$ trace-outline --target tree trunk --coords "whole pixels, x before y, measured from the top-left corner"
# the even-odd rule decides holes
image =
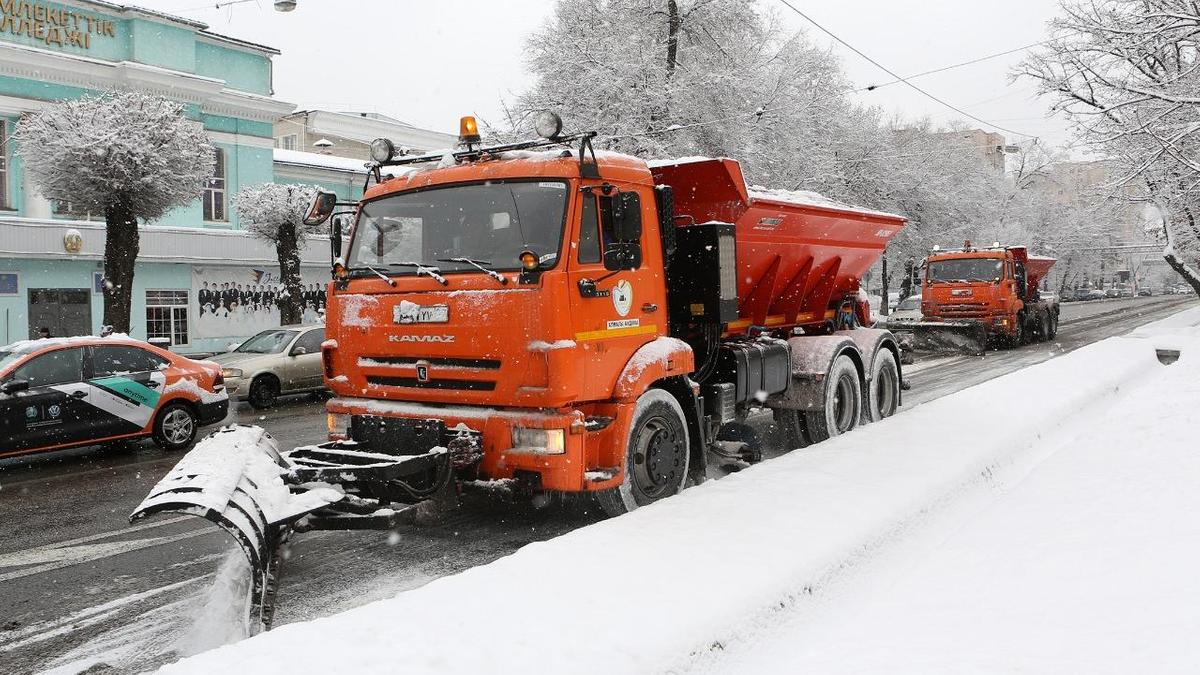
[[[276,246],[282,284],[285,292],[280,299],[280,309],[281,325],[294,325],[302,323],[304,306],[300,272],[300,259],[295,225],[288,224],[280,227],[279,236]]]
[[[1158,207],[1163,216],[1163,225],[1168,244],[1162,256],[1168,265],[1188,283],[1196,293],[1200,295],[1200,273],[1180,254],[1173,228],[1173,222],[1164,204],[1159,204]],[[1189,225],[1193,231],[1200,235],[1200,228],[1198,228],[1196,219],[1189,208],[1184,207],[1183,211]]]
[[[681,25],[681,19],[677,2],[676,0],[668,0],[667,4],[668,20],[666,65],[668,78],[672,75],[677,65],[678,37]]]
[[[139,235],[136,217],[132,213],[132,208],[124,199],[118,199],[105,209],[106,229],[104,268],[103,323],[117,333],[130,333],[132,293],[136,261],[139,249]]]

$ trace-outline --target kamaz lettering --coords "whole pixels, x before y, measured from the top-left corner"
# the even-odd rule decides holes
[[[452,335],[388,335],[388,342],[426,342],[453,343],[456,337]]]

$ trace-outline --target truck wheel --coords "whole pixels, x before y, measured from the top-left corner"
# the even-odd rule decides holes
[[[1059,314],[1052,312],[1050,315],[1050,321],[1049,330],[1047,336],[1048,341],[1055,339],[1059,325]]]
[[[152,430],[152,436],[155,443],[165,450],[171,451],[180,450],[190,445],[196,436],[198,424],[197,417],[190,407],[177,401],[168,404],[159,411],[154,420]]]
[[[596,497],[604,511],[612,516],[620,515],[680,492],[687,478],[690,452],[689,437],[683,411],[677,400],[667,392],[660,389],[651,389],[638,398],[631,423],[623,483],[618,487],[598,492]]]
[[[247,399],[251,406],[257,409],[265,409],[273,407],[277,402],[280,391],[280,385],[277,379],[269,375],[261,375],[252,380]]]
[[[1040,319],[1039,332],[1037,336],[1038,341],[1047,342],[1052,338],[1051,329],[1051,319],[1048,311],[1040,314]]]
[[[807,421],[802,411],[777,408],[772,410],[775,423],[780,433],[784,452],[813,445],[807,426]]]
[[[850,357],[844,354],[835,359],[826,378],[824,405],[823,410],[803,411],[811,439],[816,443],[852,430],[858,425],[862,414],[863,398],[858,370]]]
[[[1015,348],[1025,344],[1025,336],[1026,332],[1025,317],[1023,313],[1018,313],[1014,326],[1014,331],[1010,338],[1010,346]]]
[[[898,408],[900,397],[900,383],[899,370],[892,352],[886,349],[881,349],[876,355],[872,368],[872,374],[869,401],[869,409],[870,421],[876,422],[893,415]]]

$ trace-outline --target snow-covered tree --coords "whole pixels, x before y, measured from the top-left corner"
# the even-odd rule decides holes
[[[16,132],[18,152],[34,185],[43,197],[70,203],[72,207],[104,214],[106,220],[104,322],[118,332],[128,332],[135,266],[139,248],[138,222],[158,219],[171,209],[197,199],[214,170],[214,150],[199,123],[184,117],[184,105],[158,96],[123,91],[61,102],[21,119]]]
[[[284,293],[280,301],[281,324],[288,325],[301,323],[303,315],[300,251],[309,235],[323,232],[322,226],[306,226],[302,220],[316,191],[314,187],[296,184],[262,184],[242,188],[236,195],[234,202],[238,216],[252,235],[275,246]]]
[[[1122,169],[1109,187],[1114,197],[1153,204],[1161,213],[1161,236],[1167,245],[1162,256],[1170,266],[1200,293],[1200,160],[1200,29],[1200,6],[1189,0],[1062,0],[1063,16],[1050,23],[1050,42],[1023,62],[1016,74],[1037,80],[1042,93],[1053,100],[1053,109],[1067,113],[1081,142]]]

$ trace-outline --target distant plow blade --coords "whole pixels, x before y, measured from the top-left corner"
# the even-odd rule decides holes
[[[910,327],[912,349],[919,353],[956,353],[972,355],[981,355],[985,353],[988,345],[988,335],[985,325],[979,322],[919,322]]]
[[[331,487],[318,487],[295,494],[284,481],[291,469],[290,464],[280,453],[274,439],[264,430],[254,427],[231,426],[221,429],[199,442],[151,491],[129,517],[132,522],[165,512],[193,515],[213,522],[231,535],[249,562],[253,576],[248,620],[251,633],[270,628],[273,616],[273,602],[278,580],[281,547],[288,537],[293,523],[308,513],[341,500],[344,495]]]

